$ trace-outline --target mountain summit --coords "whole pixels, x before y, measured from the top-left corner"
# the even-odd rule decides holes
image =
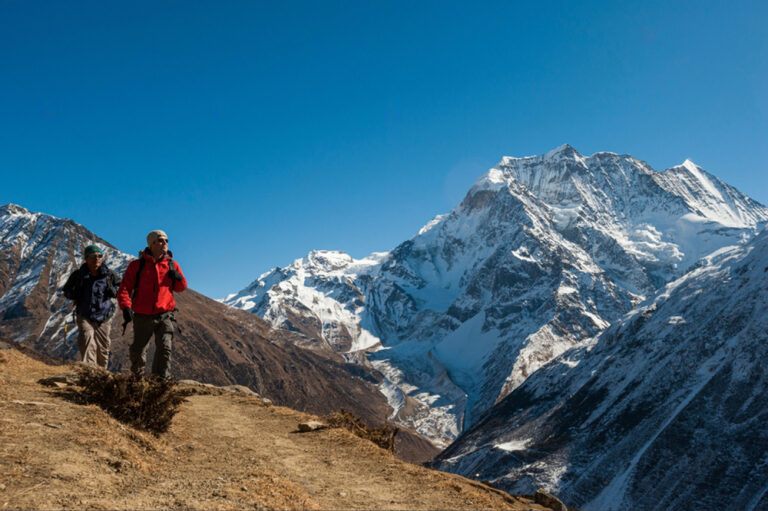
[[[395,410],[393,419],[411,427],[445,445],[546,363],[578,343],[595,336],[712,251],[749,240],[768,219],[768,209],[690,162],[661,172],[630,156],[604,152],[585,157],[566,144],[542,156],[506,157],[476,181],[458,207],[430,221],[413,237],[389,251],[356,260],[340,252],[313,252],[284,268],[275,268],[223,302],[258,314],[273,325],[301,333],[306,344],[340,353],[348,360],[372,366],[385,376],[379,387]]]

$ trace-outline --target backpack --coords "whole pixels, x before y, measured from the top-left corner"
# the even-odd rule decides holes
[[[133,289],[130,295],[132,302],[137,291],[140,278],[142,272],[145,266],[146,262],[144,255],[144,249],[139,254],[139,267],[136,276]],[[169,258],[168,261],[169,266],[169,270],[176,270],[176,267],[172,258]],[[173,288],[175,284],[176,280],[171,276],[168,277],[171,279],[171,283],[170,290],[173,294]]]
[[[85,265],[83,265],[72,273],[65,284],[62,288],[63,293],[65,297],[73,301],[72,317],[74,321],[83,292],[84,280],[89,271]],[[105,265],[101,267],[105,270],[105,283],[104,298],[111,300],[117,297],[117,288],[119,287],[120,281],[116,273]],[[66,317],[69,313],[66,314],[65,319],[64,331],[66,336],[67,330]],[[103,321],[109,319],[114,311]]]
[[[83,288],[83,278],[88,271],[88,269],[81,267],[74,271],[62,289],[65,297],[76,302],[81,297]],[[107,278],[106,282],[107,286],[105,296],[107,298],[117,298],[117,287],[120,283],[114,271],[107,267]]]
[[[144,251],[142,250],[139,254],[139,267],[136,276],[133,289],[130,296],[132,302],[138,287],[140,277],[146,263],[144,256]],[[171,321],[176,325],[175,327],[181,334],[181,329],[176,320],[175,313],[179,308],[175,308],[172,312],[170,316]],[[169,257],[168,262],[169,266],[169,270],[177,270],[172,257]],[[173,288],[176,281],[172,276],[168,276],[171,280],[170,292],[173,294]],[[123,324],[123,333],[124,335],[128,321],[127,319]]]

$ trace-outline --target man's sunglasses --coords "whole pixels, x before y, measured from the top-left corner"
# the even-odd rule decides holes
[[[98,253],[92,253],[87,256],[88,258],[92,258],[102,259],[103,257],[103,255]]]
[[[158,243],[164,244],[168,244],[168,239],[160,238],[159,238],[155,241]]]

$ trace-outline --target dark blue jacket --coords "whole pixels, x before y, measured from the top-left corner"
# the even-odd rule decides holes
[[[117,289],[119,282],[118,276],[103,263],[97,275],[92,276],[86,264],[83,265],[72,273],[63,287],[63,292],[66,297],[75,301],[77,313],[86,318],[93,321],[103,322],[111,317],[115,309],[115,305],[112,299],[117,296]]]

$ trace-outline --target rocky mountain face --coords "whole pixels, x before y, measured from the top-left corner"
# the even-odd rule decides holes
[[[378,385],[395,411],[392,417],[445,445],[549,361],[588,338],[594,337],[710,252],[749,240],[768,219],[768,210],[689,161],[660,173],[634,157],[601,152],[586,158],[567,144],[543,156],[504,159],[477,181],[460,204],[449,213],[435,218],[415,235],[392,250],[356,260],[341,252],[315,251],[285,267],[272,270],[223,302],[259,315],[274,326],[299,333],[303,344],[316,350],[340,353],[348,360],[377,369],[386,377]]]
[[[172,372],[175,377],[203,381],[219,385],[238,384],[247,386],[278,404],[317,414],[325,414],[345,408],[373,424],[382,423],[391,413],[391,408],[377,388],[383,377],[374,370],[347,362],[331,350],[308,350],[301,347],[304,338],[292,332],[278,330],[252,314],[228,307],[191,290],[176,294],[180,330],[175,336]],[[74,359],[77,355],[76,328],[71,319],[72,305],[62,295],[60,289],[72,271],[82,263],[82,249],[92,242],[105,248],[106,263],[121,276],[131,258],[73,221],[32,212],[15,205],[0,206],[0,338],[9,339],[47,355],[64,359]],[[112,323],[110,369],[119,371],[128,367],[128,346],[132,339],[131,327],[121,336],[122,319],[118,313]],[[398,453],[409,460],[424,460],[438,452],[429,442],[407,431],[398,436]]]
[[[65,316],[72,311],[60,290],[71,272],[82,263],[82,249],[90,243],[96,243],[104,248],[105,262],[114,269],[124,269],[131,258],[75,222],[39,213],[32,213],[19,206],[10,204],[0,207],[0,335],[8,339],[29,344],[51,354],[70,355],[78,351],[70,330],[66,336],[64,330]]]
[[[439,468],[490,480],[510,491],[526,491],[543,485],[573,506],[586,510],[735,509],[744,510],[768,509],[768,373],[764,370],[768,352],[768,229],[748,243],[714,252],[681,278],[666,285],[656,294],[593,340],[584,341],[540,369],[485,414],[436,460]]]

